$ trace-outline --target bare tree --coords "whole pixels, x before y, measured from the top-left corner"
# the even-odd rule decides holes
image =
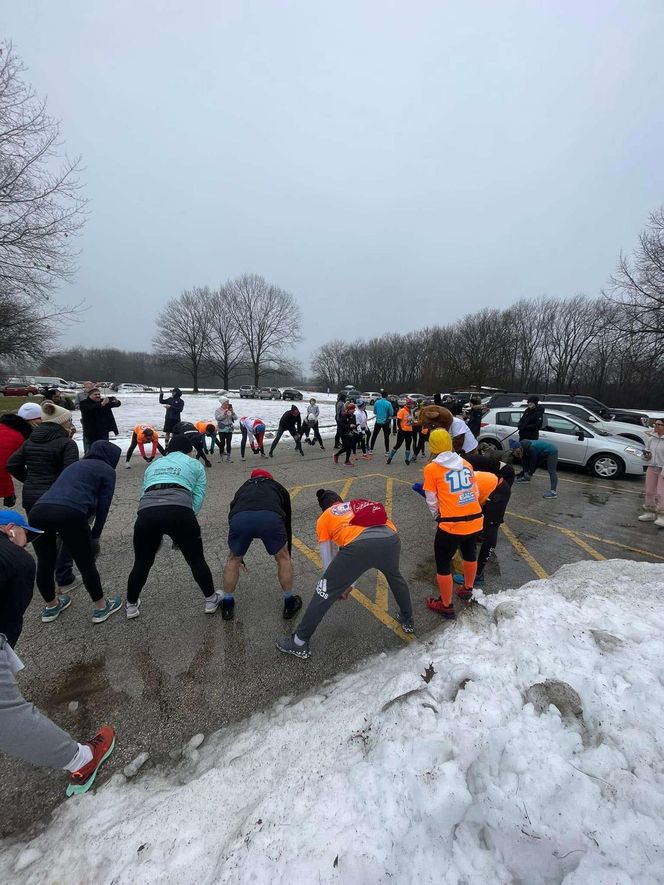
[[[332,389],[339,388],[344,384],[347,371],[346,353],[347,349],[346,343],[339,339],[335,339],[319,347],[312,359],[311,368],[314,375],[321,385]]]
[[[210,316],[209,360],[211,367],[221,376],[224,389],[229,389],[231,373],[246,360],[243,337],[238,326],[236,314],[231,308],[232,296],[223,285],[220,289],[211,291],[208,301]]]
[[[618,327],[635,335],[661,334],[664,330],[664,206],[651,213],[647,227],[639,234],[639,244],[631,257],[621,253],[617,269],[610,281],[609,297],[622,307],[617,320]]]
[[[282,363],[285,350],[300,340],[300,310],[292,295],[266,281],[261,275],[246,274],[224,284],[224,289],[227,295],[230,313],[237,327],[253,373],[253,383],[258,386],[260,377],[268,366]]]
[[[55,325],[57,314],[47,313],[35,305],[15,295],[3,294],[0,290],[0,360],[5,361],[20,358],[31,358],[40,359],[51,347],[56,336]]]
[[[178,297],[170,300],[156,320],[157,331],[153,340],[153,348],[156,354],[160,355],[164,363],[186,372],[192,379],[194,392],[198,392],[200,370],[202,365],[208,356],[211,332],[210,289],[195,287],[190,290],[186,290]]]
[[[74,236],[83,225],[85,202],[80,191],[80,160],[63,158],[59,123],[47,114],[46,104],[21,77],[25,69],[8,41],[0,44],[0,287],[6,292],[40,302],[47,300],[58,283],[71,278],[75,270]]]

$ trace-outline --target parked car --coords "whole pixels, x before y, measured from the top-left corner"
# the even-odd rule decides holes
[[[631,410],[611,407],[611,411],[615,420],[631,424],[649,427],[653,421],[655,416],[664,413],[664,410],[657,411]]]
[[[0,395],[20,397],[25,396],[32,396],[38,394],[38,388],[34,385],[27,382],[8,382],[0,387]]]
[[[540,438],[551,442],[557,446],[560,461],[586,467],[594,475],[601,478],[616,479],[627,473],[631,475],[642,475],[647,465],[642,458],[643,446],[619,436],[609,435],[578,419],[559,410],[547,409],[544,413],[543,426],[539,433]],[[481,451],[508,449],[510,439],[517,439],[516,428],[524,410],[522,407],[492,409],[484,416],[481,425],[479,442]]]
[[[76,390],[83,386],[75,382],[67,381],[65,379],[55,376],[34,376],[29,379],[29,382],[41,388],[56,388],[62,390]]]
[[[409,398],[416,402],[421,401],[425,404],[429,404],[434,401],[432,397],[421,393],[405,393],[398,396],[397,401],[399,406],[403,407],[405,403],[407,398]]]
[[[303,393],[297,389],[293,388],[287,388],[283,390],[281,398],[284,400],[291,400],[291,401],[303,399]]]
[[[351,401],[355,402],[359,399],[364,397],[363,396],[360,391],[355,388],[351,387],[344,387],[339,393],[344,395],[347,401]]]
[[[577,403],[570,403],[564,402],[560,403],[547,401],[546,408],[552,408],[573,416],[594,427],[598,432],[610,435],[624,437],[639,443],[645,446],[647,441],[646,428],[642,425],[638,426],[624,422],[613,420],[605,420],[589,409]],[[514,404],[525,407],[526,402]]]
[[[117,392],[122,393],[141,393],[146,391],[144,385],[136,383],[122,383],[117,387]]]
[[[241,398],[257,398],[259,392],[257,387],[253,385],[242,385],[239,389],[239,394]]]
[[[380,392],[372,391],[374,392],[363,392],[362,397],[367,404],[373,406],[376,400],[380,398],[381,395]]]
[[[258,399],[272,400],[281,399],[281,392],[278,388],[274,387],[264,387],[259,389],[257,396]]]

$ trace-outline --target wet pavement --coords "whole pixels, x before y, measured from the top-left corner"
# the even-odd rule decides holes
[[[333,606],[314,638],[309,662],[283,657],[273,643],[293,625],[281,618],[282,601],[274,562],[256,542],[245,557],[249,573],[241,575],[234,622],[203,614],[203,599],[179,553],[164,543],[142,596],[141,617],[127,622],[122,611],[101,626],[90,623],[91,603],[82,586],[73,591],[74,604],[55,622],[44,626],[39,619],[41,600],[36,591],[17,650],[27,666],[18,678],[24,694],[78,740],[86,740],[104,721],[114,724],[118,734],[117,749],[97,782],[102,783],[144,750],[151,756],[148,765],[167,763],[195,733],[207,733],[263,708],[282,696],[300,694],[370,655],[399,648],[408,640],[394,620],[395,605],[375,573],[362,576],[351,599]],[[610,558],[664,561],[664,532],[636,520],[642,504],[643,481],[636,477],[614,482],[594,479],[580,471],[562,470],[558,499],[541,499],[548,485],[541,473],[529,484],[515,486],[496,556],[487,567],[486,592],[497,592],[555,572],[563,564],[580,560]],[[303,459],[283,440],[273,460],[264,463],[293,494],[295,589],[307,604],[319,575],[314,524],[320,512],[314,490],[329,485],[345,495],[385,500],[401,533],[402,570],[412,589],[416,615],[416,643],[445,625],[423,605],[434,586],[433,541],[434,527],[423,499],[412,492],[409,485],[421,477],[421,464],[408,466],[397,460],[388,468],[382,455],[348,470],[332,466],[331,453],[307,448]],[[34,768],[3,758],[0,768],[1,835],[21,833],[40,827],[64,796],[64,775]],[[135,458],[130,472],[121,463],[113,507],[103,536],[99,567],[107,594],[124,593],[132,561],[132,528],[145,465]],[[233,465],[214,463],[201,519],[206,554],[219,589],[226,552],[227,511],[235,491],[256,464],[256,458],[241,463],[236,452]]]

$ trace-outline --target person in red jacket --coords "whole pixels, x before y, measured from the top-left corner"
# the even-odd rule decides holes
[[[20,448],[32,432],[32,426],[41,421],[41,407],[36,403],[24,403],[17,414],[9,413],[0,416],[0,496],[3,500],[3,504],[8,507],[13,507],[16,502],[15,490],[12,477],[7,469],[7,463],[12,454]]]

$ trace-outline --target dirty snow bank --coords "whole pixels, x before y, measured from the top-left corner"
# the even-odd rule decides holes
[[[480,597],[482,606],[471,605],[458,622],[425,643],[373,659],[301,699],[283,699],[266,712],[208,737],[198,749],[188,746],[174,770],[148,770],[129,783],[118,773],[98,793],[65,802],[47,830],[27,845],[6,844],[0,854],[0,881],[94,883],[384,883],[554,883],[608,885],[664,882],[664,566],[620,561],[578,563],[563,568],[553,577],[498,596]],[[428,685],[420,676],[432,661],[435,673]],[[306,667],[306,662],[284,659],[283,667]]]

